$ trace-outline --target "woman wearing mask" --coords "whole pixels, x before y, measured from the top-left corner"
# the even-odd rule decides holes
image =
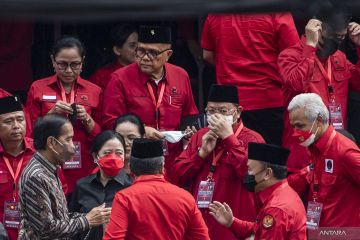
[[[32,124],[41,116],[52,113],[63,115],[68,117],[73,124],[74,134],[74,144],[77,150],[75,155],[72,160],[64,163],[62,167],[68,186],[68,193],[71,194],[77,180],[90,174],[95,167],[90,154],[90,146],[92,141],[97,134],[101,132],[99,124],[101,109],[100,110],[101,89],[97,86],[81,78],[80,75],[85,57],[85,50],[83,45],[78,38],[70,37],[64,37],[55,42],[50,55],[55,74],[49,77],[34,82],[31,87],[28,94],[26,106],[30,115]]]
[[[125,153],[124,144],[124,139],[118,134],[109,130],[103,132],[96,136],[93,143],[91,151],[94,161],[98,166],[96,173],[81,179],[77,182],[69,207],[69,211],[76,212],[87,213],[94,207],[103,204],[110,208],[116,192],[131,185],[132,181],[122,169],[124,165],[124,157]],[[92,228],[86,236],[77,236],[73,239],[102,239],[103,233],[103,227],[99,227],[95,228]]]
[[[115,121],[115,123],[114,130],[118,133],[124,138],[125,142],[125,161],[124,170],[129,176],[131,173],[129,163],[131,152],[132,144],[135,138],[141,138],[144,136],[145,132],[144,125],[138,116],[137,116],[133,114],[125,114],[121,116]]]

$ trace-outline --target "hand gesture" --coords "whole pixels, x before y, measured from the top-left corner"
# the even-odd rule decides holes
[[[89,223],[90,227],[102,225],[102,224],[110,222],[109,221],[109,220],[111,212],[111,208],[105,208],[105,203],[103,203],[103,204],[97,207],[93,208],[90,212],[86,214],[86,217]]]
[[[145,138],[157,140],[163,139],[164,137],[164,135],[159,131],[154,128],[146,126],[145,127]]]
[[[349,23],[348,28],[349,36],[352,41],[355,45],[359,47],[360,45],[360,25],[354,22],[350,22],[352,23]]]
[[[77,117],[76,115],[77,119],[78,119],[82,121],[84,121],[88,119],[90,117],[86,111],[85,107],[81,105],[78,105],[77,103],[76,107]]]
[[[322,22],[316,19],[310,19],[305,28],[306,44],[315,48],[317,45],[319,41],[321,35],[322,27]]]
[[[203,158],[205,158],[214,150],[218,136],[211,130],[210,130],[205,134],[203,135],[202,140],[202,145],[199,151],[199,156]]]
[[[220,202],[214,201],[213,203],[209,204],[210,215],[212,215],[218,223],[227,227],[230,227],[232,224],[234,219],[232,211],[230,207],[226,203],[222,204]]]
[[[57,101],[53,108],[47,113],[52,114],[60,114],[65,115],[74,113],[73,112],[73,111],[70,104],[67,103],[63,101],[58,100],[60,101]]]
[[[210,130],[212,130],[216,135],[222,139],[224,139],[233,134],[233,130],[232,125],[228,124],[222,115],[215,113],[217,114],[213,114],[208,120],[209,126],[208,126]]]

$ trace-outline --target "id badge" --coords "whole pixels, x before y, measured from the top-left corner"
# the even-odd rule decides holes
[[[20,218],[19,203],[16,201],[5,201],[4,204],[4,217],[3,222],[5,227],[8,228],[13,228],[18,229],[20,224]]]
[[[63,169],[78,169],[82,167],[81,158],[81,143],[78,141],[74,141],[75,150],[75,154],[71,160],[67,161],[63,164]]]
[[[168,144],[166,140],[164,140],[162,141],[163,149],[164,156],[167,156],[169,154],[168,149]]]
[[[211,181],[201,181],[200,183],[198,192],[197,197],[197,204],[198,208],[208,208],[210,203],[212,202],[213,195],[215,182]]]
[[[323,206],[323,204],[318,202],[310,201],[308,203],[306,218],[307,218],[306,223],[307,229],[316,230],[319,228],[320,219]]]
[[[331,123],[335,129],[343,129],[342,113],[341,109],[341,105],[337,103],[330,102],[329,104],[330,120]]]

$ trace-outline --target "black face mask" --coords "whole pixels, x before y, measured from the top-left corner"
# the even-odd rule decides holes
[[[255,192],[255,189],[256,185],[264,181],[264,180],[258,183],[256,181],[255,176],[260,173],[264,171],[265,170],[267,169],[263,169],[263,170],[255,174],[256,175],[248,174],[248,173],[244,176],[243,181],[244,184],[246,188],[249,192]]]
[[[320,47],[321,45],[321,49],[318,49],[317,52],[317,56],[322,59],[326,59],[327,58],[336,52],[339,48],[342,42],[342,40],[338,40],[327,38],[323,38],[323,40],[324,40],[322,44],[319,42]]]

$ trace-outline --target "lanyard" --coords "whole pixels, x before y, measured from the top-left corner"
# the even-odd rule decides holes
[[[17,194],[16,185],[19,175],[22,165],[23,161],[23,157],[22,156],[17,166],[16,172],[14,174],[13,168],[11,166],[9,161],[7,157],[3,156],[3,158],[8,169],[12,177],[14,182],[13,185],[13,198],[15,202]]]
[[[215,157],[215,150],[214,148],[213,154],[213,158],[212,163],[209,170],[208,177],[207,175],[208,180],[213,181],[213,174],[215,171],[217,163],[219,160],[221,156],[225,150],[226,149],[222,149]],[[244,126],[242,122],[241,123],[236,132],[235,133],[235,137],[237,137],[240,133],[242,130]]]
[[[147,82],[147,87],[151,97],[153,103],[155,107],[155,114],[157,129],[159,129],[159,110],[161,103],[162,102],[165,89],[165,83],[161,82],[161,87],[158,99],[156,102],[155,94],[151,85],[150,82]]]
[[[58,82],[61,92],[62,101],[66,102],[67,103],[68,103],[67,100],[65,90],[60,82],[59,84]],[[70,94],[70,102],[68,102],[71,104],[75,102],[75,88],[74,90],[75,82],[72,86],[72,88]]]
[[[328,85],[328,90],[330,97],[330,102],[335,102],[335,98],[334,91],[332,84],[332,78],[331,67],[331,63],[330,56],[326,62],[326,64],[327,72],[324,67],[318,58],[315,58],[315,60],[323,76],[326,80]]]
[[[317,198],[319,189],[319,180],[321,180],[321,174],[319,174],[320,178],[318,178],[318,174],[320,170],[319,171],[318,165],[317,163],[316,165],[314,161],[313,174],[313,183],[314,181],[313,190],[313,196],[314,202]],[[336,134],[335,130],[333,130],[333,131],[327,142],[325,149],[325,150],[322,155],[319,159],[318,164],[320,160],[321,159],[327,154],[327,153],[333,141]]]

